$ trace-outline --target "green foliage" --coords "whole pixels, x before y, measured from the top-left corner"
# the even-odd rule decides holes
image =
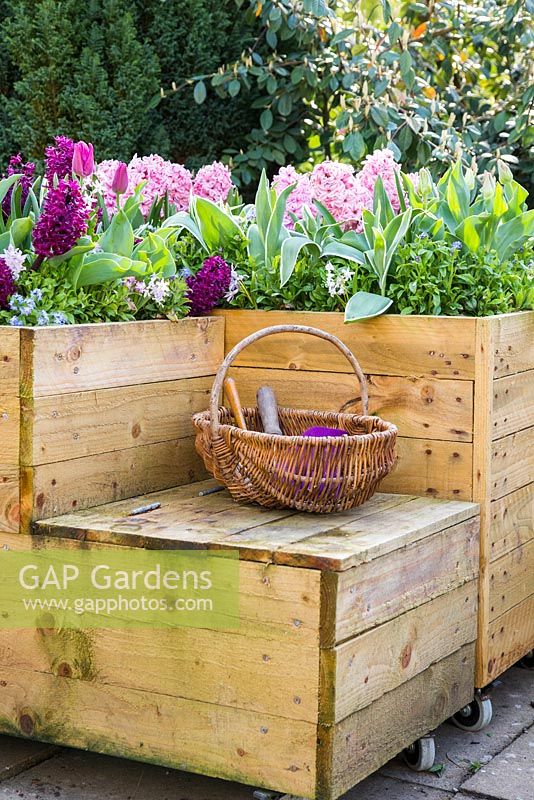
[[[240,94],[234,97],[222,98],[212,94],[201,107],[194,101],[192,86],[187,80],[191,74],[212,73],[222,63],[236,59],[252,41],[252,32],[242,14],[238,12],[235,0],[136,0],[134,6],[138,8],[139,29],[157,54],[161,72],[161,83],[167,89],[174,81],[179,91],[167,93],[152,114],[151,137],[154,141],[153,147],[164,156],[193,168],[218,158],[226,147],[239,147],[243,132],[257,123],[259,112],[251,108],[246,96]],[[198,82],[195,97],[199,97],[205,84]]]
[[[240,0],[254,40],[236,61],[221,60],[220,69],[209,75],[193,75],[199,87],[194,95],[198,103],[214,95],[229,98],[246,93],[251,106],[260,112],[259,124],[248,129],[241,146],[228,152],[243,186],[252,182],[264,168],[273,170],[279,164],[334,156],[357,162],[367,153],[388,145],[408,169],[428,164],[435,170],[462,155],[466,162],[476,155],[482,168],[494,169],[499,156],[515,168],[523,181],[529,182],[533,171],[534,129],[530,118],[534,100],[531,69],[534,38],[531,25],[533,0],[472,0],[468,3],[401,3],[343,0],[312,2],[305,0]],[[209,79],[213,92],[205,92]]]
[[[452,248],[448,242],[422,238],[410,244],[402,244],[398,250],[394,275],[388,287],[388,293],[394,304],[392,310],[404,314],[410,314],[486,316],[534,307],[534,252],[532,248],[517,254],[514,259],[503,262],[495,252],[482,252],[475,254]]]
[[[6,114],[16,147],[23,150],[26,157],[41,157],[45,147],[58,132],[93,142],[100,158],[109,157],[129,159],[138,146],[144,144],[150,117],[150,103],[159,91],[159,66],[153,48],[142,41],[138,35],[128,0],[92,0],[82,3],[74,0],[4,0],[5,15],[0,33],[2,48],[12,64],[16,79],[13,89],[5,99]]]

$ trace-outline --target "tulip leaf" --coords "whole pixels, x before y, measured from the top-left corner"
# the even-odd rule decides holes
[[[305,248],[309,251],[312,251],[318,258],[321,254],[320,247],[308,237],[290,236],[284,240],[281,247],[280,270],[280,284],[282,288],[289,280],[295,268],[296,263],[301,250]]]
[[[345,322],[349,323],[382,315],[391,306],[393,301],[386,297],[372,293],[360,291],[354,294],[350,299],[345,310]]]
[[[192,197],[191,206],[195,220],[208,249],[217,251],[225,247],[230,241],[238,236],[242,236],[242,230],[234,217],[214,202],[204,197]]]
[[[110,225],[101,237],[99,243],[103,251],[116,253],[121,256],[128,257],[132,255],[134,244],[134,235],[132,226],[126,214],[123,210],[119,210],[114,216]]]
[[[176,266],[175,261],[170,251],[161,237],[154,233],[148,233],[147,237],[135,248],[133,256],[145,261],[147,259],[151,266],[151,271],[165,278],[175,275],[176,271]]]

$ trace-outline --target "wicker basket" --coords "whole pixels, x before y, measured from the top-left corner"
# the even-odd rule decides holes
[[[280,325],[263,329],[246,338],[232,349],[219,368],[212,388],[210,410],[193,416],[193,422],[197,430],[196,447],[208,470],[218,480],[226,485],[237,501],[254,502],[266,507],[285,507],[302,511],[323,513],[346,510],[362,504],[372,496],[381,480],[391,471],[396,461],[395,449],[397,432],[395,425],[368,414],[367,383],[359,364],[353,354],[337,337],[315,328],[297,325]],[[331,342],[343,353],[350,363],[359,381],[363,416],[347,413],[323,412],[281,408],[279,414],[283,436],[264,433],[257,408],[243,408],[247,431],[235,426],[232,414],[228,409],[217,407],[228,368],[245,347],[267,336],[291,332],[310,334]],[[300,435],[312,425],[347,430],[347,436],[313,438]]]

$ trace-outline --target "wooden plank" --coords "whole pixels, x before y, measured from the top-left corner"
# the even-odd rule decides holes
[[[471,581],[414,609],[335,648],[335,700],[332,719],[326,718],[324,722],[337,722],[375,701],[466,644],[474,641],[476,637],[477,581]]]
[[[9,463],[17,465],[19,462],[20,418],[20,399],[16,396],[6,396],[0,394],[0,463],[8,464]]]
[[[472,468],[473,452],[471,443],[457,442],[437,441],[399,437],[397,441],[398,463],[393,471],[380,485],[380,490],[386,492],[395,492],[472,501]]]
[[[534,481],[534,427],[512,434],[492,443],[491,453],[492,457],[491,470],[491,499],[498,499]]]
[[[534,482],[491,503],[491,522],[489,535],[491,550],[491,560],[493,561],[534,538]]]
[[[12,327],[6,326],[0,326],[0,394],[7,396],[18,396],[19,392],[20,370],[20,331]]]
[[[401,614],[431,599],[473,580],[478,574],[479,536],[479,518],[474,518],[407,546],[402,552],[402,561],[397,550],[383,557],[337,574],[337,603],[335,633],[335,643],[339,643]],[[330,646],[333,642],[323,642],[324,646]]]
[[[49,396],[23,401],[23,418],[25,437],[21,455],[23,464],[32,466],[121,450],[132,447],[173,440],[192,435],[191,415],[207,408],[213,378],[209,376],[172,381],[149,383],[141,385]]]
[[[522,546],[515,549],[491,564],[489,587],[489,618],[490,622],[503,614],[511,608],[519,604],[533,592],[534,584],[533,578],[534,574],[534,539],[532,539]]]
[[[524,311],[488,318],[493,330],[494,344],[493,351],[494,355],[493,376],[497,378],[522,371],[534,369],[534,311]]]
[[[530,651],[534,648],[534,593],[490,623],[488,632],[489,644],[489,658],[484,682],[488,684]]]
[[[336,527],[310,536],[294,543],[288,543],[275,552],[274,559],[276,563],[341,571],[346,570],[401,549],[444,529],[451,529],[454,525],[474,518],[478,511],[477,505],[456,501],[443,501],[430,498],[413,498],[389,509],[383,508],[373,514],[359,515],[352,520],[348,517]],[[293,526],[297,520],[293,518],[287,523]]]
[[[493,380],[493,410],[492,439],[495,440],[520,430],[534,426],[534,404],[532,400],[534,393],[534,369]]]
[[[158,764],[312,797],[315,784],[316,725],[303,721],[289,720],[276,716],[119,687],[57,677],[47,674],[2,668],[0,672],[0,730],[41,740]]]
[[[20,630],[0,629],[0,674],[3,667],[40,672],[170,696],[312,722],[317,722],[319,661],[318,637],[313,641],[303,634],[289,635],[281,624],[257,630],[257,635],[245,635],[238,628],[235,632],[177,627],[170,630],[104,629],[87,631],[45,628]],[[293,597],[311,588],[303,569],[292,573],[295,589]],[[298,613],[296,605],[292,604],[291,613]]]
[[[239,585],[240,599],[238,627],[235,618],[229,618],[228,628],[233,631],[238,630],[240,635],[289,641],[293,640],[303,647],[318,646],[320,617],[321,572],[305,568],[297,572],[292,568],[241,560],[239,566]],[[0,532],[0,548],[26,552],[33,549],[60,550],[78,550],[87,548],[87,543],[77,539],[64,539],[47,535],[29,536]],[[105,553],[118,548],[126,552],[132,549],[121,545],[109,545],[96,542],[89,544],[91,548]]]
[[[24,530],[28,530],[32,520],[44,519],[65,513],[74,509],[82,509],[138,495],[141,490],[152,491],[201,479],[205,476],[205,470],[195,451],[193,438],[185,438],[172,441],[140,446],[112,453],[107,453],[24,469],[21,493],[22,516]]]
[[[474,646],[469,644],[425,670],[393,691],[387,693],[370,705],[350,716],[332,728],[323,729],[323,749],[331,756],[332,770],[329,780],[320,785],[318,795],[321,800],[333,800],[380,767],[415,740],[433,729],[471,700],[473,694]]]
[[[185,319],[177,322],[162,320],[24,329],[22,342],[23,376],[21,393],[26,397],[34,397],[134,385],[214,374],[223,357],[223,321],[206,317]]]
[[[298,514],[285,509],[265,509],[258,506],[236,504],[226,490],[200,498],[198,493],[217,484],[213,481],[206,481],[92,509],[38,522],[37,531],[50,535],[134,546],[176,548],[191,546],[217,549],[238,548],[242,558],[316,569],[346,569],[475,516],[477,508],[474,504],[398,495],[377,494],[363,506],[339,514],[323,515]],[[150,502],[161,502],[161,508],[136,518],[129,517],[132,507],[144,505]]]
[[[493,402],[492,354],[494,350],[494,326],[486,319],[477,319],[476,324],[476,364],[474,406],[475,411],[472,471],[472,499],[480,504],[480,541],[479,574],[478,636],[476,646],[476,686],[481,687],[480,678],[486,662],[488,649],[487,632],[489,617],[489,565],[491,554],[489,539],[490,517],[491,475],[491,441]]]
[[[20,529],[20,509],[19,486],[19,468],[13,464],[7,465],[0,464],[0,529],[7,532],[18,533]]]
[[[407,316],[389,315],[345,325],[342,313],[292,312],[288,315],[287,311],[256,311],[231,310],[217,313],[226,319],[225,348],[226,352],[251,333],[263,328],[288,322],[315,327],[336,335],[354,352],[364,371],[371,374],[421,376],[469,380],[473,380],[475,368],[475,319],[460,317]],[[244,351],[237,361],[235,366],[244,366],[343,372],[351,372],[351,367],[331,344],[308,335],[291,333],[263,339]]]
[[[368,379],[369,399],[369,413],[379,416],[397,425],[404,437],[427,438],[455,441],[472,441],[473,400],[473,384],[468,381],[398,376],[370,375]],[[279,405],[317,410],[336,411],[352,400],[356,401],[347,409],[353,413],[360,413],[359,388],[354,377],[346,373],[324,372],[310,372],[301,370],[259,369],[238,366],[229,372],[236,380],[243,405],[255,405],[257,387],[267,384],[274,389]]]

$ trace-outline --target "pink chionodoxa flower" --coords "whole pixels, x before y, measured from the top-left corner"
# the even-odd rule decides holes
[[[294,227],[294,221],[290,214],[294,214],[297,218],[301,219],[303,215],[303,211],[304,205],[312,208],[313,202],[313,196],[309,174],[299,174],[291,164],[280,168],[279,172],[273,179],[272,185],[278,195],[286,188],[292,184],[296,183],[295,187],[288,197],[286,205],[286,213],[284,219],[284,224],[291,229]]]
[[[312,194],[315,199],[322,203],[338,222],[353,223],[357,211],[359,190],[352,165],[327,160],[316,165],[311,174],[310,179]]]
[[[225,202],[232,187],[231,173],[227,166],[218,161],[213,163],[200,168],[193,181],[192,188],[194,195],[208,199],[214,202]]]

